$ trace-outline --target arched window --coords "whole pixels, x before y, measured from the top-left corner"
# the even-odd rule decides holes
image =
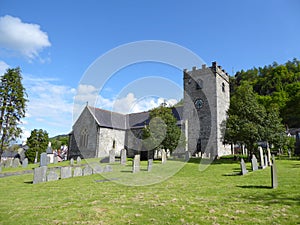
[[[80,141],[79,145],[82,147],[87,147],[88,143],[88,132],[87,128],[83,128],[85,129],[82,129],[80,137]]]
[[[225,85],[226,84],[222,83],[222,92],[225,92]]]

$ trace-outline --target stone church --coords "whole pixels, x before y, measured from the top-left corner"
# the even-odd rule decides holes
[[[209,157],[213,157],[231,154],[230,146],[223,144],[223,135],[224,123],[226,119],[226,111],[228,110],[230,101],[229,84],[229,75],[214,61],[210,67],[204,65],[200,68],[193,67],[190,71],[186,69],[183,71],[184,91],[183,106],[172,108],[172,112],[177,121],[177,125],[181,128],[186,140],[186,146],[174,150],[173,154],[183,155],[187,150],[192,154],[201,153]],[[84,158],[107,157],[111,149],[115,149],[117,156],[123,147],[131,153],[143,151],[142,139],[142,128],[150,123],[149,112],[144,112],[127,114],[123,114],[89,106],[86,106],[73,126],[69,139],[69,147],[68,158],[74,158],[78,156]]]

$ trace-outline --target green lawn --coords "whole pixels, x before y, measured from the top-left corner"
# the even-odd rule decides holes
[[[99,175],[72,178],[32,185],[33,174],[0,178],[0,224],[150,224],[300,224],[300,160],[277,160],[278,179],[279,187],[271,190],[270,168],[249,173],[244,176],[235,175],[239,169],[239,163],[226,160],[217,160],[204,171],[199,171],[199,159],[192,159],[189,163],[183,165],[182,162],[169,161],[164,166],[157,162],[153,166],[153,172],[147,173],[145,161],[142,170],[139,174],[130,174],[130,166],[122,167],[118,164],[113,165],[114,172],[105,174],[105,178]],[[157,178],[161,179],[170,174],[170,178],[152,185],[142,186],[131,186],[120,184],[132,182],[136,185],[149,182],[153,183]],[[167,170],[180,170],[173,176]],[[107,179],[116,179],[115,181],[97,182]],[[250,163],[246,164],[250,170]]]

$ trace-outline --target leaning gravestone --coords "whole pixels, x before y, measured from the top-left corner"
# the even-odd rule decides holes
[[[22,163],[22,167],[25,168],[27,168],[28,164],[28,158],[25,158]]]
[[[121,152],[120,156],[121,154],[121,160],[120,161],[121,165],[126,165],[127,158],[126,149],[122,149]]]
[[[80,167],[76,167],[74,170],[74,172],[73,177],[82,176],[82,168]]]
[[[81,165],[81,157],[79,155],[76,160],[77,165]]]
[[[42,167],[38,167],[34,169],[34,173],[33,184],[40,183],[40,182],[44,182],[46,181],[47,167],[48,166],[40,166]]]
[[[275,160],[275,156],[273,154],[272,157],[272,161],[271,170],[271,174],[272,188],[276,188],[278,186],[277,171]]]
[[[20,161],[19,158],[14,158],[13,160],[12,167],[15,168],[19,166],[20,165]]]
[[[265,168],[264,161],[263,151],[262,147],[259,146],[258,148],[260,156],[260,168],[263,169]]]
[[[42,167],[43,166],[47,166],[47,164],[48,158],[47,160],[48,156],[47,158],[47,153],[43,152],[45,153],[41,153],[40,158],[40,166]]]
[[[134,157],[132,169],[132,172],[135,173],[140,171],[140,155],[135,155]]]
[[[153,159],[148,159],[147,171],[150,172],[152,169],[153,163]]]
[[[163,148],[161,151],[162,164],[165,164],[167,160],[167,157],[166,152]]]
[[[241,168],[241,175],[243,175],[247,174],[248,171],[247,171],[245,162],[244,161],[242,157],[240,164]]]
[[[72,157],[70,160],[70,165],[73,166],[74,164],[74,159]]]
[[[47,176],[47,181],[54,181],[59,179],[59,178],[58,174],[54,171],[49,171],[48,175]]]
[[[93,172],[91,167],[90,166],[86,166],[85,168],[84,166],[83,172],[83,176],[92,175]]]
[[[252,167],[252,171],[254,171],[258,170],[258,165],[257,160],[254,154],[252,156],[251,163]]]
[[[69,178],[72,177],[72,167],[61,167],[61,179]]]
[[[115,161],[115,150],[113,149],[109,151],[109,163],[114,163]]]

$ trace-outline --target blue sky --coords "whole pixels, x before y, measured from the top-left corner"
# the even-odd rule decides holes
[[[159,96],[138,97],[136,93],[128,91],[121,96],[122,90],[137,80],[148,76],[161,77],[180,86],[182,85],[182,73],[179,69],[157,63],[142,63],[130,66],[114,74],[99,93],[92,85],[86,86],[79,85],[84,73],[96,59],[112,49],[131,42],[146,40],[160,40],[175,43],[189,49],[198,55],[209,65],[216,60],[230,75],[234,71],[270,64],[275,61],[283,63],[294,58],[300,58],[300,47],[299,42],[300,2],[296,0],[270,0],[260,1],[256,0],[236,1],[232,0],[224,1],[154,1],[123,1],[119,0],[105,1],[38,1],[30,0],[26,1],[0,0],[0,73],[4,72],[7,67],[21,67],[29,100],[27,115],[21,126],[24,130],[24,139],[34,127],[47,130],[51,136],[70,132],[73,121],[73,100],[75,95],[80,95],[83,104],[77,106],[76,110],[80,111],[84,105],[84,100],[94,100],[95,94],[98,98],[97,106],[110,109],[117,105],[119,111],[125,110],[123,106],[135,102],[130,111],[146,110],[159,104],[163,99]],[[171,105],[179,100],[181,96],[174,92],[174,96],[167,96]]]

